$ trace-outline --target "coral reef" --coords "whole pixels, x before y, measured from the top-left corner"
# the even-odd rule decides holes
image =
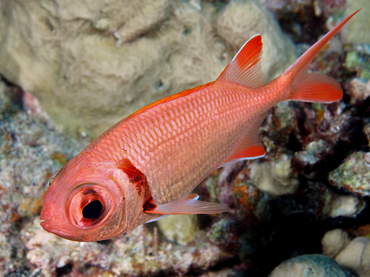
[[[177,1],[161,0],[136,2],[127,0],[113,1],[83,1],[76,6],[67,1],[53,1],[45,3],[34,0],[20,3],[16,1],[4,0],[0,8],[0,72],[10,81],[19,85],[25,90],[38,98],[42,107],[63,130],[76,137],[83,131],[94,137],[109,127],[146,104],[172,94],[213,80],[219,75],[240,46],[251,36],[259,32],[263,34],[265,46],[263,58],[266,72],[269,78],[275,77],[288,67],[296,58],[293,44],[285,38],[279,27],[264,7],[256,1],[251,0],[238,3],[231,2],[219,15],[212,4],[204,3],[199,10],[187,1]],[[234,29],[238,31],[234,34],[240,38],[234,42],[234,37],[226,37]],[[257,10],[259,18],[258,25],[254,25]],[[218,21],[216,29],[211,25],[214,20]]]
[[[39,219],[35,219],[22,229],[21,238],[27,249],[27,259],[33,266],[33,272],[39,272],[46,276],[56,276],[60,270],[72,275],[81,273],[91,276],[149,276],[165,274],[173,275],[184,274],[191,272],[201,272],[220,262],[227,260],[230,256],[200,237],[197,238],[198,243],[186,247],[173,244],[162,239],[153,231],[148,231],[148,225],[142,225],[112,241],[88,243],[83,243],[68,241],[46,232],[41,228]]]
[[[223,215],[173,216],[137,228],[115,239],[91,243],[79,243],[65,240],[45,232],[40,226],[38,217],[47,181],[94,136],[139,107],[171,94],[215,79],[245,40],[259,31],[262,35],[265,47],[263,62],[268,78],[273,78],[294,60],[296,49],[266,9],[272,11],[284,30],[298,44],[298,50],[302,52],[345,14],[353,9],[351,1],[337,0],[333,6],[326,1],[267,0],[197,1],[144,0],[139,4],[129,0],[109,1],[19,1],[1,0],[0,5],[0,71],[8,80],[0,83],[0,276],[170,276],[174,275],[207,276],[288,276],[289,272],[297,276],[312,273],[339,276],[354,276],[348,269],[360,276],[369,276],[369,241],[370,237],[368,176],[370,160],[370,70],[368,66],[370,51],[367,43],[353,44],[354,39],[343,33],[318,54],[310,68],[336,78],[344,89],[344,100],[329,105],[293,102],[283,102],[272,108],[259,134],[268,154],[259,160],[230,164],[213,172],[196,190],[202,200],[222,203],[230,207],[231,211]],[[74,136],[79,140],[72,139],[54,125],[53,121]],[[25,91],[8,82],[19,84]]]
[[[57,172],[66,161],[74,156],[83,148],[82,144],[70,139],[59,130],[47,119],[31,117],[27,112],[23,111],[17,103],[13,89],[6,86],[4,82],[0,82],[0,235],[0,244],[2,250],[0,256],[0,275],[4,276],[7,273],[24,266],[23,254],[24,246],[19,240],[18,234],[25,220],[39,215],[41,208],[45,184],[51,176]],[[13,101],[6,95],[13,94]]]

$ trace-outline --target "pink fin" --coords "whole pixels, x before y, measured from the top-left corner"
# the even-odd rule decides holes
[[[217,203],[198,201],[196,200],[200,197],[196,194],[192,194],[184,198],[183,198],[159,205],[154,210],[148,211],[146,213],[167,215],[176,214],[214,214],[219,213],[226,212],[230,210],[230,208],[221,204]]]
[[[153,218],[146,222],[147,223],[155,222],[168,216],[167,214],[165,215],[158,215],[157,217]]]
[[[309,102],[313,102],[330,103],[339,100],[343,97],[343,92],[338,82],[334,79],[328,76],[317,73],[307,73],[299,75],[295,78],[292,85],[294,91],[291,97],[291,100],[296,100]]]
[[[237,83],[253,88],[257,88],[265,83],[265,78],[262,72],[260,62],[263,43],[262,45],[261,35],[257,34],[248,40],[242,47],[235,56],[216,81],[227,81]]]
[[[263,145],[258,135],[260,126],[266,117],[268,113],[264,113],[258,118],[253,123],[247,130],[245,138],[242,142],[234,152],[234,153],[227,158],[222,166],[228,163],[235,162],[248,159],[253,159],[263,157],[266,153]]]
[[[282,76],[288,77],[293,76],[292,84],[293,88],[293,91],[289,100],[296,100],[314,102],[319,102],[328,103],[336,101],[342,98],[343,93],[338,82],[331,78],[317,73],[308,73],[307,70],[312,60],[315,56],[323,47],[343,26],[350,19],[358,12],[361,10],[359,9],[340,23],[306,51],[294,64],[292,64]]]

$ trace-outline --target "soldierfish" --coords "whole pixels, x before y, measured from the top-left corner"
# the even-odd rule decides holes
[[[341,87],[333,78],[317,73],[309,73],[307,70],[313,58],[319,51],[358,10],[335,27],[310,48],[279,77],[266,84],[260,65],[262,47],[261,35],[257,34],[248,40],[235,56],[216,81],[165,98],[143,108],[119,122],[97,138],[79,154],[69,161],[49,183],[49,187],[45,195],[41,215],[41,225],[46,230],[67,239],[78,241],[95,241],[108,239],[121,234],[141,224],[153,221],[170,214],[209,214],[225,212],[230,209],[222,204],[199,201],[197,194],[189,194],[212,170],[230,162],[261,157],[265,155],[264,147],[258,136],[259,129],[269,108],[282,101],[289,100],[328,103],[341,99],[343,94]]]

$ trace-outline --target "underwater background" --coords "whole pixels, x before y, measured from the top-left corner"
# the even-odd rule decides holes
[[[370,81],[370,2],[366,0],[166,0],[82,0],[77,2],[68,0],[30,1],[0,0],[0,276],[274,276],[370,276]],[[252,36],[260,32],[264,45],[261,67],[270,81],[278,76],[324,34],[348,15],[363,7],[324,48],[313,61],[310,69],[334,77],[344,89],[343,100],[327,105],[314,103],[282,102],[271,109],[259,133],[268,154],[260,159],[232,164],[216,170],[196,188],[201,200],[222,203],[232,208],[230,212],[218,215],[173,215],[154,223],[139,226],[118,238],[100,242],[77,242],[65,240],[42,230],[39,217],[47,182],[70,159],[77,154],[93,139],[109,127],[138,109],[159,99],[216,79],[238,50]]]

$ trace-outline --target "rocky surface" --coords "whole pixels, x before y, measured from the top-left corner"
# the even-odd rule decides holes
[[[326,256],[322,255],[302,255],[304,256],[299,256],[286,261],[285,261],[276,268],[274,270],[268,277],[289,277],[300,276],[305,277],[312,276],[323,277],[327,276],[348,277],[356,277],[350,271],[342,268],[332,259]]]

